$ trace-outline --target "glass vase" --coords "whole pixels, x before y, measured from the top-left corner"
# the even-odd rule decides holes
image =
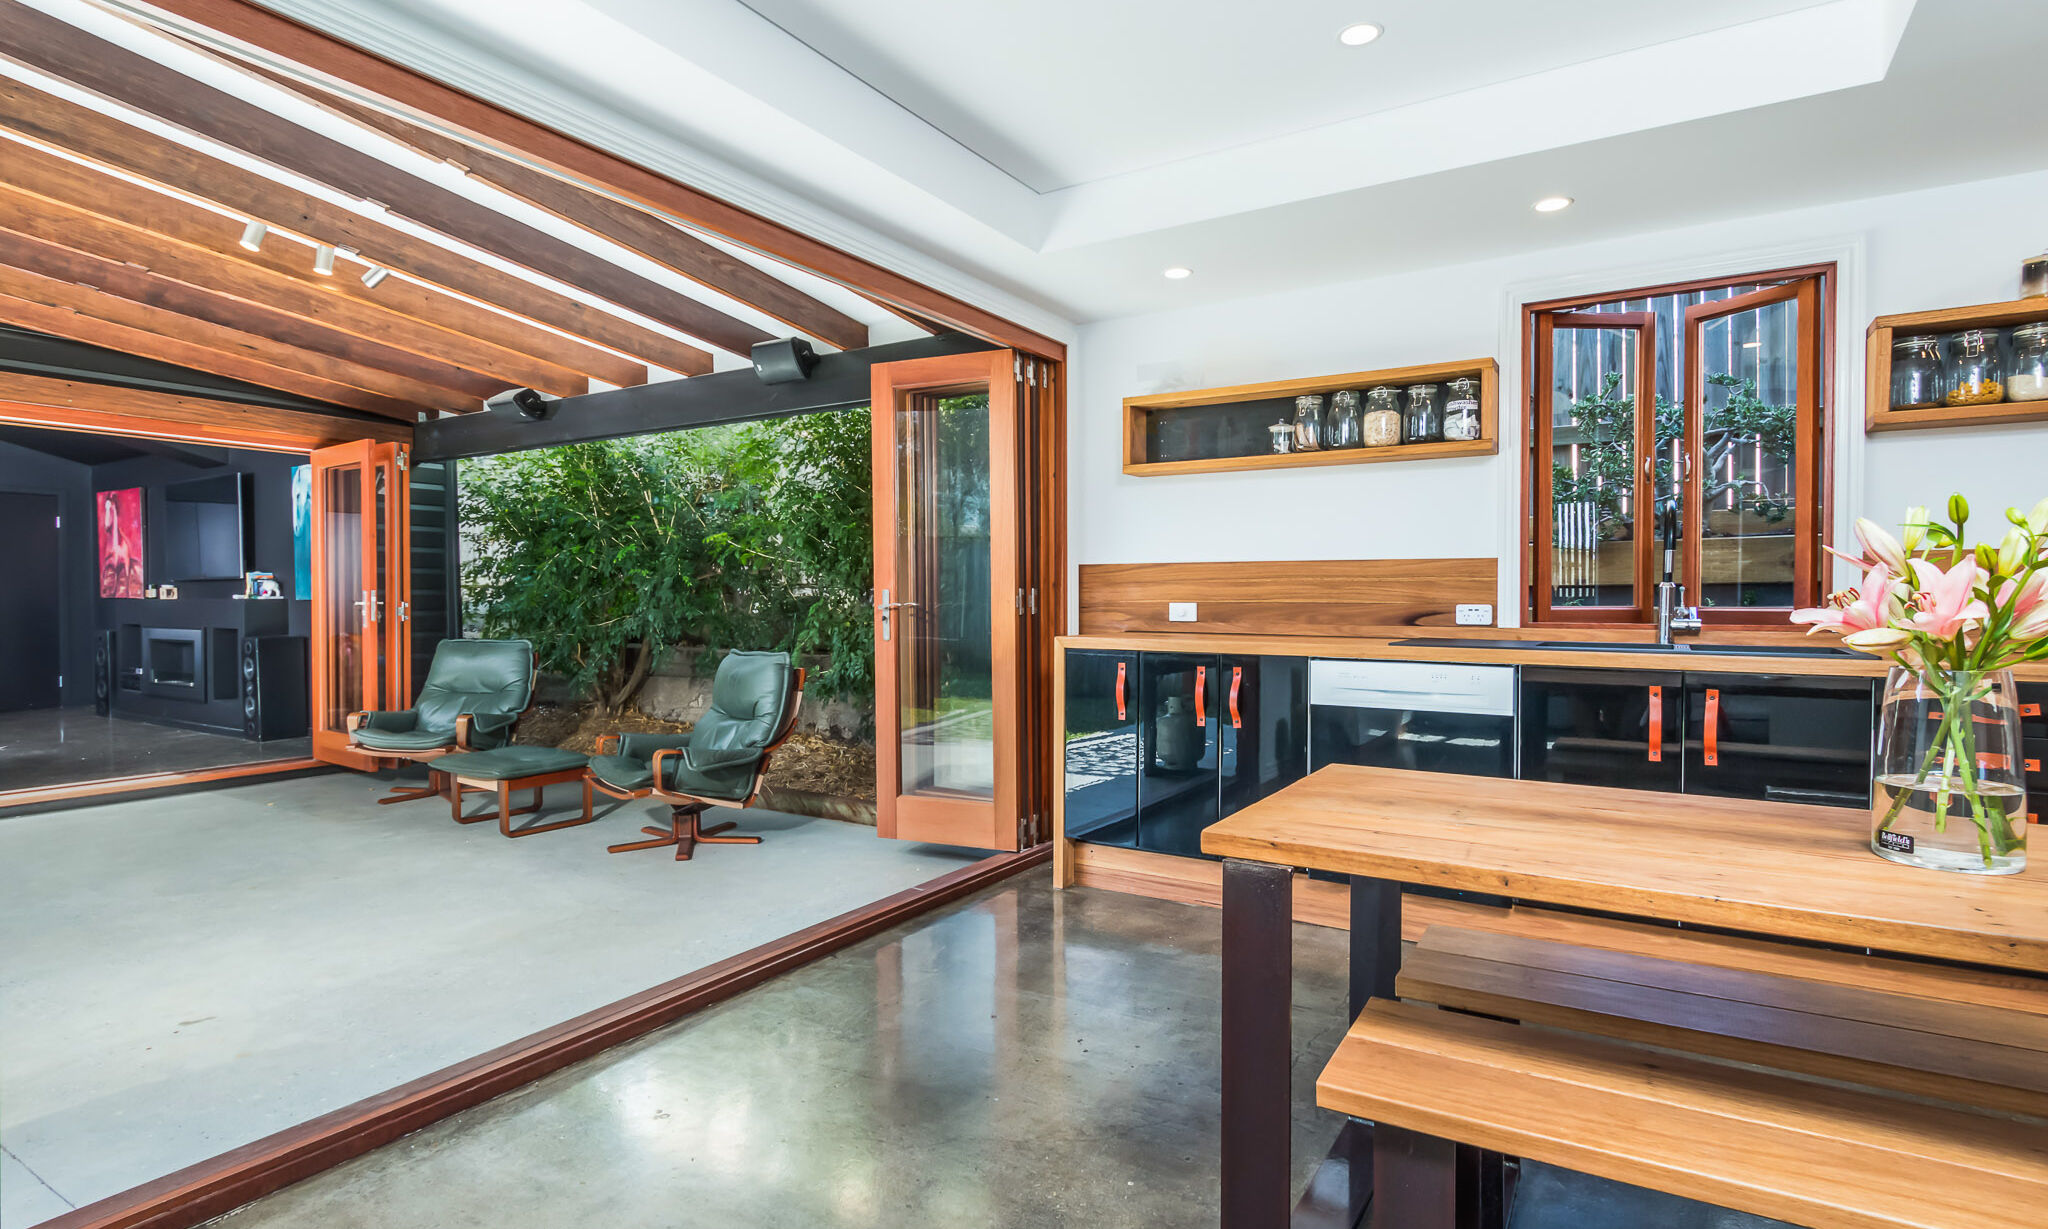
[[[1927,868],[1996,875],[2019,873],[2025,867],[2026,801],[2020,722],[2015,681],[2010,671],[1913,671],[1894,666],[1888,678],[1879,717],[1872,809],[1871,849],[1886,859]]]

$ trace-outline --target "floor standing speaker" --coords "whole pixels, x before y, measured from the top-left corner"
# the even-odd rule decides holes
[[[112,630],[102,630],[94,633],[93,699],[95,715],[108,716],[111,712],[111,699],[115,683],[116,661],[116,632]]]
[[[260,740],[296,738],[308,735],[310,722],[308,642],[306,638],[289,636],[244,637],[241,650],[241,698],[245,738]]]

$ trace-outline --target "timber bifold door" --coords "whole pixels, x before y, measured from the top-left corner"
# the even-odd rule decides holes
[[[315,450],[311,455],[313,489],[311,661],[312,749],[316,759],[365,770],[376,768],[377,762],[350,749],[346,723],[349,713],[407,708],[411,705],[408,600],[409,525],[406,452],[401,445],[363,441]]]
[[[878,835],[993,850],[1016,850],[1036,838],[1039,811],[1030,751],[1032,671],[1038,598],[1031,575],[1033,517],[1025,515],[1030,487],[1024,424],[1041,385],[1021,374],[1029,360],[1004,350],[876,365],[872,401]]]

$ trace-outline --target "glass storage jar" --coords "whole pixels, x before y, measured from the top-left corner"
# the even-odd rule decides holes
[[[1369,391],[1363,418],[1363,444],[1367,447],[1383,447],[1400,443],[1402,436],[1402,414],[1399,406],[1397,390],[1389,386],[1380,386]]]
[[[1444,410],[1442,439],[1458,441],[1478,440],[1481,436],[1481,417],[1479,403],[1480,381],[1469,376],[1450,380],[1448,386],[1450,395]]]
[[[1295,450],[1299,452],[1319,450],[1323,445],[1324,417],[1324,399],[1320,394],[1300,395],[1295,400],[1295,409],[1293,421]]]
[[[1999,403],[2005,398],[2003,365],[2001,361],[1999,331],[1992,329],[1971,329],[1954,334],[1948,339],[1945,372],[1945,404],[1952,406],[1967,406]]]
[[[1324,438],[1326,447],[1332,449],[1360,447],[1363,441],[1360,402],[1360,394],[1354,390],[1343,390],[1331,394],[1331,407],[1325,423]]]
[[[2022,264],[2020,298],[2026,298],[2048,296],[2048,252],[2026,259]]]
[[[2048,400],[2048,321],[2016,327],[2011,334],[2012,358],[2005,386],[2007,398],[2014,402]]]
[[[1268,428],[1272,438],[1270,451],[1274,454],[1291,454],[1294,450],[1294,426],[1284,417]]]
[[[1890,407],[1895,410],[1932,408],[1943,404],[1945,390],[1939,339],[1930,335],[1916,335],[1894,339],[1891,365],[1891,392]]]
[[[1419,385],[1408,388],[1403,427],[1403,443],[1420,443],[1440,441],[1443,437],[1443,413],[1434,385]]]

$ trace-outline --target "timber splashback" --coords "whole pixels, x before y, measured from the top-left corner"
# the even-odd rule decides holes
[[[1190,632],[1283,635],[1342,635],[1373,627],[1454,626],[1457,604],[1497,602],[1497,560],[1489,558],[1304,561],[1210,562],[1083,565],[1079,569],[1080,633],[1085,635],[1139,632]],[[1168,602],[1197,602],[1197,622],[1169,622]]]

